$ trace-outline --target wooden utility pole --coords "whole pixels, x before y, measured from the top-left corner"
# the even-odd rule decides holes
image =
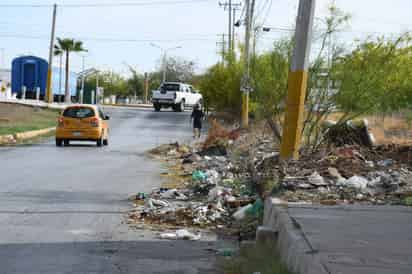
[[[224,7],[224,9],[228,11],[228,52],[231,52],[234,47],[233,46],[234,38],[233,40],[234,35],[233,24],[232,15],[234,16],[233,11],[234,13],[234,10],[241,6],[241,3],[233,3],[232,0],[227,0],[229,1],[223,2],[225,3],[219,2],[219,6]]]
[[[236,38],[235,23],[236,25],[236,13],[239,9],[240,10],[241,3],[235,3],[237,4],[232,4],[233,17],[232,18],[232,35],[231,50],[234,51]]]
[[[46,99],[48,103],[52,103],[53,101],[53,93],[51,88],[52,80],[53,57],[54,46],[55,34],[55,28],[56,20],[57,6],[55,3],[53,6],[53,14],[52,25],[51,36],[49,52],[49,59],[48,70],[46,88]]]
[[[299,150],[301,141],[302,125],[304,117],[304,107],[307,85],[310,48],[316,0],[300,0],[297,19],[295,37],[295,43],[292,62],[288,82],[288,90],[286,116],[284,123],[280,157],[285,160],[294,159],[299,159]]]

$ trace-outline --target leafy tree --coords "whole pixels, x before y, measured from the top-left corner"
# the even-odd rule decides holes
[[[130,96],[131,95],[142,96],[144,91],[144,75],[141,74],[135,69],[131,66],[128,66],[131,74],[131,77],[127,79],[127,83]]]
[[[205,73],[200,81],[199,86],[203,96],[205,104],[209,107],[212,107],[218,110],[223,110],[236,113],[240,113],[241,107],[241,99],[240,84],[243,73],[243,63],[237,60],[232,60],[229,65],[217,64],[212,67]]]
[[[350,53],[342,57],[338,63],[335,77],[340,83],[339,91],[336,95],[336,103],[340,110],[344,112],[341,122],[353,119],[362,115],[372,113],[386,113],[399,110],[407,107],[411,105],[410,96],[412,89],[409,79],[412,72],[411,66],[412,62],[412,37],[408,34],[404,34],[394,40],[379,38],[375,41],[368,40],[363,42]]]
[[[124,77],[119,74],[115,73],[111,71],[103,71],[99,73],[99,86],[103,88],[105,96],[111,95],[126,96],[130,94],[130,89],[127,81]],[[96,90],[96,75],[91,75],[86,78],[85,83],[85,90]]]
[[[275,43],[271,51],[258,56],[254,56],[253,60],[252,75],[254,90],[251,97],[253,101],[257,103],[256,110],[257,118],[262,118],[266,120],[278,140],[281,138],[281,120],[284,110],[284,105],[287,93],[289,67],[290,67],[289,63],[292,47],[290,39],[285,39]]]
[[[69,87],[69,78],[70,76],[69,71],[70,73],[69,65],[70,53],[73,52],[78,52],[87,51],[87,50],[83,48],[83,42],[74,40],[75,39],[65,38],[66,39],[57,38],[57,44],[54,46],[54,50],[55,54],[65,54],[66,58],[65,67],[65,102],[70,104],[71,100],[71,99]]]
[[[166,62],[167,76],[167,81],[187,82],[191,82],[192,78],[193,78],[196,67],[196,66],[195,62],[191,60],[187,60],[181,57],[174,57],[172,56],[167,58]]]
[[[179,57],[168,57],[166,61],[167,66],[167,81],[173,81],[189,83],[193,84],[194,80],[198,81],[199,77],[195,75],[196,63],[193,61],[189,60]],[[148,75],[149,79],[149,91],[155,90],[159,88],[163,80],[163,67],[161,63],[156,71],[153,72]]]

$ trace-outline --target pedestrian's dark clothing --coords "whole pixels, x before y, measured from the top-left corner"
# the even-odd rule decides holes
[[[202,128],[202,119],[204,116],[204,114],[202,110],[198,109],[194,109],[191,115],[191,116],[193,120],[193,128],[200,129]]]

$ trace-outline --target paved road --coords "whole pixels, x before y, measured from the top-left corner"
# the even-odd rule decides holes
[[[77,145],[66,148],[56,148],[52,140],[45,143],[23,147],[7,148],[0,148],[0,273],[38,274],[77,273],[188,273],[216,273],[213,264],[213,257],[207,249],[216,245],[214,241],[187,242],[159,241],[152,232],[130,230],[128,226],[122,223],[126,212],[130,206],[127,200],[128,195],[140,191],[150,191],[152,187],[159,186],[159,176],[160,164],[144,157],[144,151],[156,145],[172,141],[190,139],[191,135],[188,113],[180,113],[166,112],[156,113],[150,110],[126,109],[109,109],[111,130],[110,147],[97,148],[93,145]]]

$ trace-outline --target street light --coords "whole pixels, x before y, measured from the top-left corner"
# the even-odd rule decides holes
[[[167,78],[167,66],[166,62],[167,52],[169,52],[169,51],[182,48],[181,46],[173,47],[165,49],[162,47],[154,43],[150,43],[151,46],[160,49],[162,51],[163,59],[163,82],[166,82]]]

